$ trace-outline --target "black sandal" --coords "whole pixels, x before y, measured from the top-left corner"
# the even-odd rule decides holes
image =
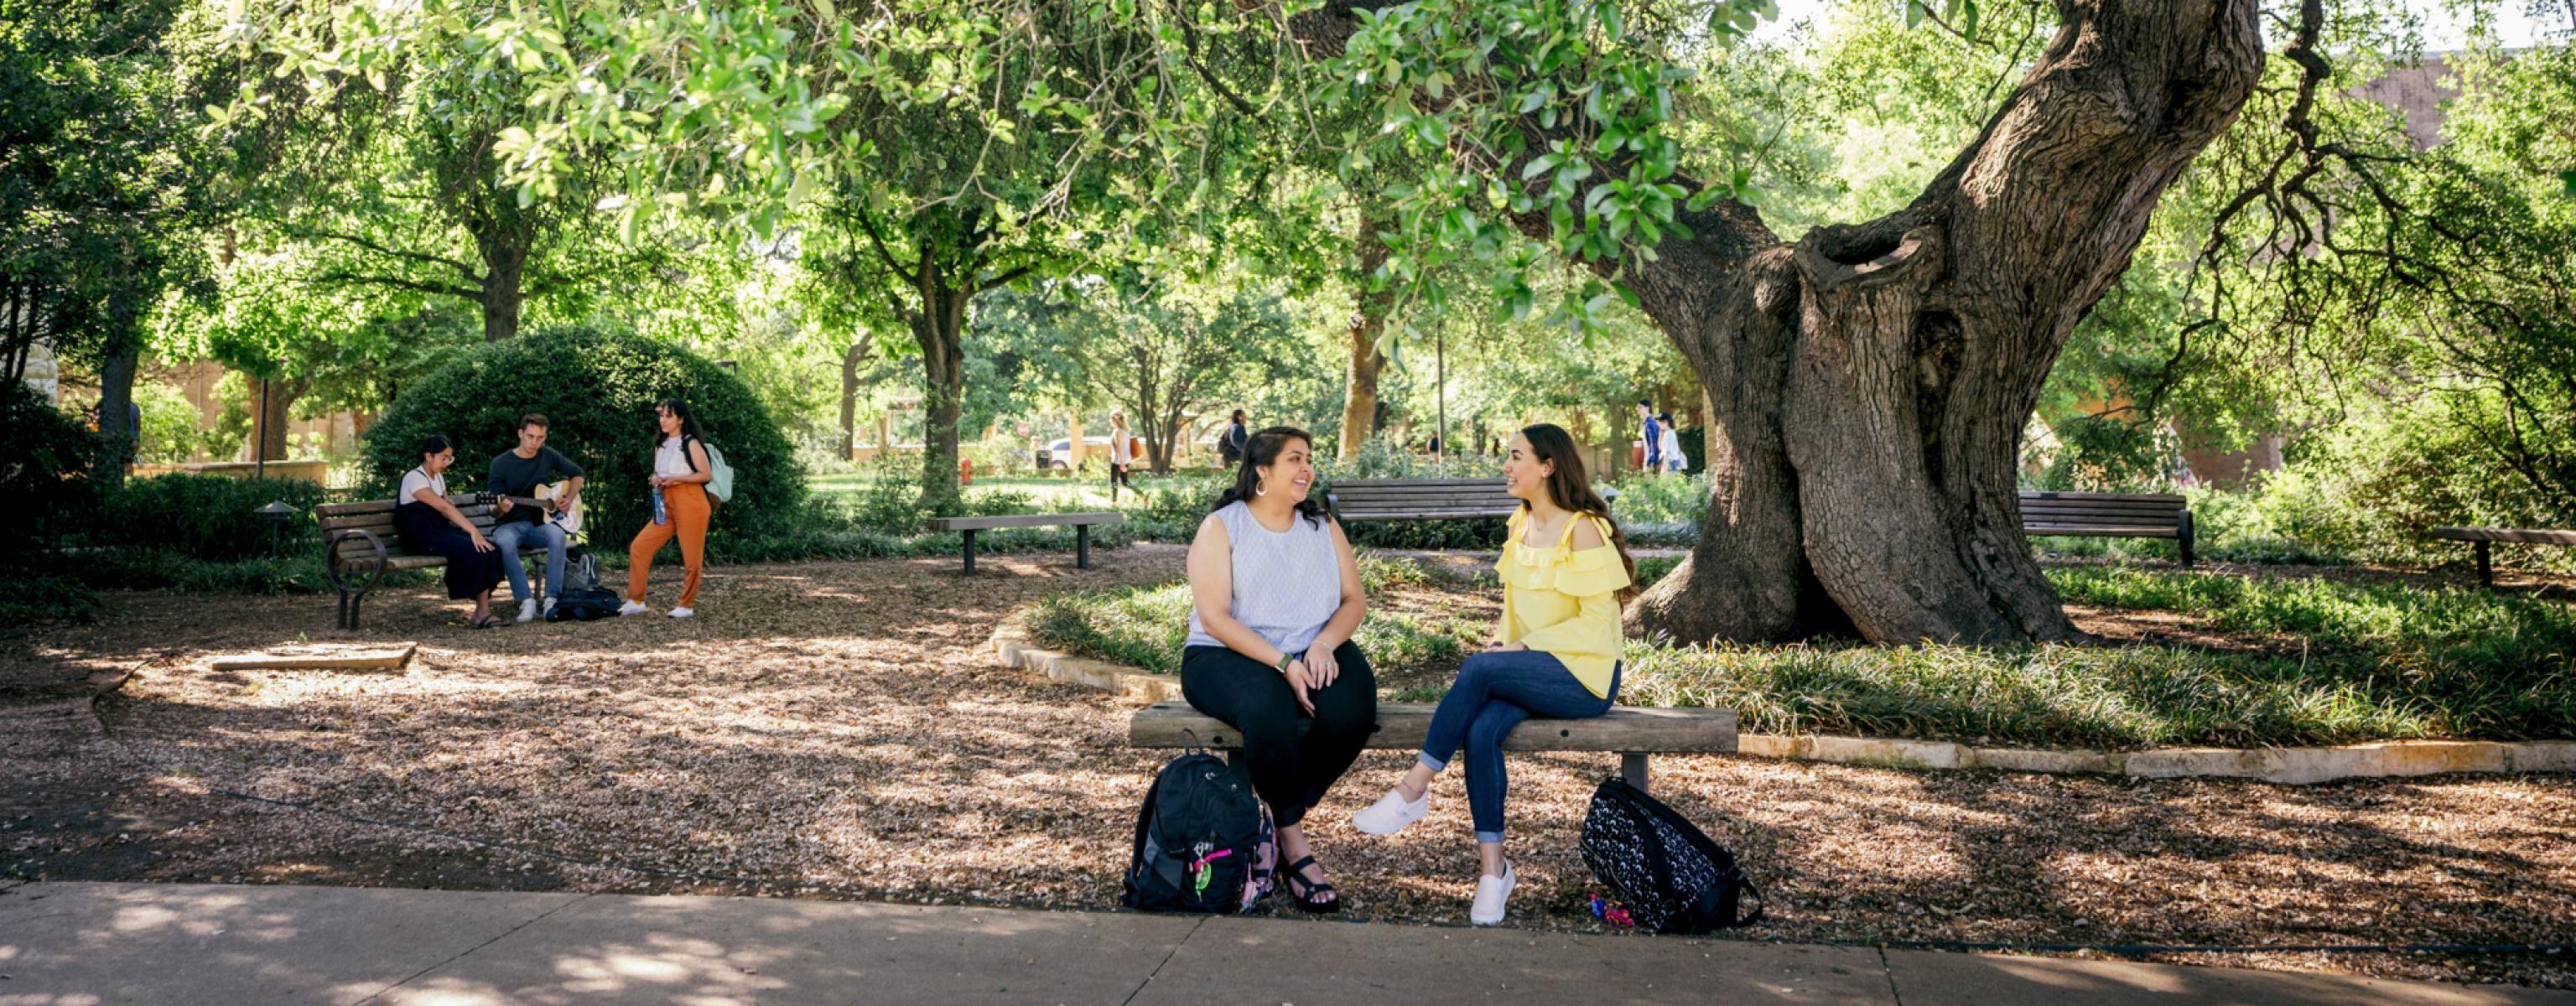
[[[1314,858],[1309,855],[1288,866],[1284,874],[1290,889],[1291,899],[1301,911],[1312,914],[1325,914],[1337,912],[1340,907],[1337,889],[1328,882],[1308,880],[1301,871],[1308,866],[1316,865]],[[1325,894],[1333,896],[1328,900],[1318,896]]]

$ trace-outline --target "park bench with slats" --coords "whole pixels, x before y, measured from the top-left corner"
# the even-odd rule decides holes
[[[447,564],[442,555],[405,552],[394,524],[394,499],[318,505],[315,510],[326,545],[326,573],[339,597],[337,623],[339,629],[354,630],[359,627],[359,604],[386,572],[441,567]],[[489,538],[495,522],[494,508],[471,495],[452,495],[447,498]],[[541,595],[543,564],[534,564],[528,569]],[[539,539],[522,544],[521,553],[543,552],[543,541]]]
[[[975,571],[975,536],[978,531],[1002,528],[1050,526],[1074,526],[1077,532],[1077,568],[1089,569],[1090,526],[1121,523],[1124,516],[1115,512],[1070,513],[934,518],[927,521],[925,526],[932,531],[960,531],[963,539],[963,573],[971,576]]]
[[[2539,529],[2521,529],[2478,527],[2435,527],[2428,532],[2432,538],[2471,542],[2481,587],[2493,588],[2492,544],[2497,543],[2551,545],[2576,545],[2576,531]]]
[[[2167,494],[2124,494],[2061,492],[2021,492],[2018,497],[2025,536],[2130,537],[2172,538],[2178,542],[2181,564],[2188,566],[2195,562],[2196,533],[2192,515],[2183,496]]]
[[[1327,495],[1327,503],[1341,522],[1471,519],[1507,517],[1519,508],[1519,501],[1505,492],[1505,480],[1498,478],[1451,479],[1352,479],[1333,482]]]
[[[1624,779],[1643,791],[1648,783],[1648,756],[1655,754],[1730,753],[1737,751],[1737,715],[1732,709],[1679,709],[1615,707],[1601,717],[1572,720],[1529,718],[1505,739],[1505,750],[1620,753]],[[1160,702],[1135,713],[1130,720],[1130,746],[1151,749],[1202,747],[1226,752],[1230,761],[1240,761],[1240,734],[1234,728],[1181,702]],[[1423,703],[1381,703],[1377,709],[1377,723],[1368,745],[1369,749],[1416,750],[1423,743],[1435,705]],[[1312,720],[1300,719],[1298,729],[1305,730]]]

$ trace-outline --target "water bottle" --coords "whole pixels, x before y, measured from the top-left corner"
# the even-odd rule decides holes
[[[651,492],[653,507],[653,524],[660,525],[668,523],[668,517],[662,487],[654,486]]]

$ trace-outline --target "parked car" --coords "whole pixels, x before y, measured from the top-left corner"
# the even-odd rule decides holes
[[[1035,463],[1039,469],[1070,470],[1071,438],[1058,438],[1036,452]],[[1086,457],[1096,454],[1105,460],[1110,450],[1110,438],[1103,436],[1095,437],[1085,436]]]

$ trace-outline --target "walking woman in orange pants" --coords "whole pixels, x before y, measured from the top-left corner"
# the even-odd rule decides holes
[[[643,604],[652,561],[663,545],[677,536],[687,574],[677,605],[668,612],[671,618],[690,618],[701,582],[705,542],[712,508],[706,489],[712,472],[699,428],[685,403],[675,398],[657,403],[656,410],[662,439],[656,451],[651,482],[658,501],[652,522],[644,526],[630,545],[630,568],[627,598],[620,615],[642,614],[650,610]]]

